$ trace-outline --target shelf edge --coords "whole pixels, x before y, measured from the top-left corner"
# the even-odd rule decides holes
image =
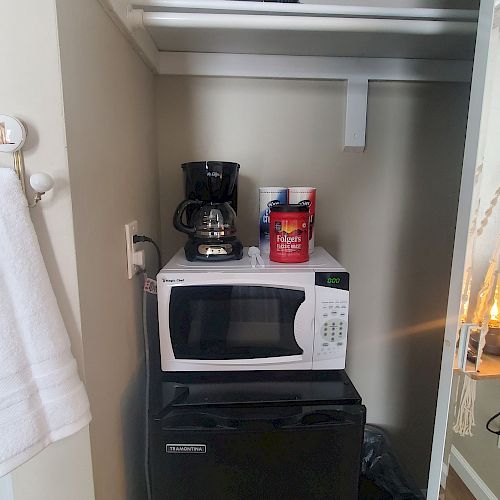
[[[161,75],[263,78],[330,80],[348,80],[354,78],[364,78],[368,80],[391,81],[428,81],[451,82],[469,82],[472,74],[472,62],[457,60],[395,59],[387,58],[362,58],[340,57],[273,55],[181,52],[160,52],[158,70]]]

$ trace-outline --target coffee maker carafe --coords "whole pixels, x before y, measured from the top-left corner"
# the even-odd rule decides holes
[[[174,214],[173,223],[176,229],[189,235],[185,247],[186,260],[216,261],[242,259],[242,244],[236,237],[237,183],[238,177],[239,163],[208,161],[184,163],[182,167],[184,174],[185,191],[186,199],[180,203]],[[186,223],[182,222],[185,213]]]

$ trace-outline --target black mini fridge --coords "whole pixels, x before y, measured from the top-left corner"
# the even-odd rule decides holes
[[[366,412],[359,395],[344,371],[303,373],[269,372],[254,375],[228,374],[222,379],[214,379],[202,374],[192,376],[189,383],[171,381],[161,383],[161,405],[150,413],[150,435],[149,452],[150,478],[153,500],[279,500],[294,500],[357,499],[362,443]]]

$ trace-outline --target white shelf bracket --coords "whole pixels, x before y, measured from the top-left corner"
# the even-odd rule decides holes
[[[365,146],[367,113],[368,79],[364,78],[349,78],[347,82],[346,116],[345,121],[345,134],[343,151],[364,152]]]

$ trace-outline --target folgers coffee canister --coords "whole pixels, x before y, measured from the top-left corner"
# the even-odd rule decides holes
[[[270,260],[275,262],[288,263],[297,263],[309,261],[309,210],[307,206],[296,204],[279,204],[271,207],[270,216]]]

